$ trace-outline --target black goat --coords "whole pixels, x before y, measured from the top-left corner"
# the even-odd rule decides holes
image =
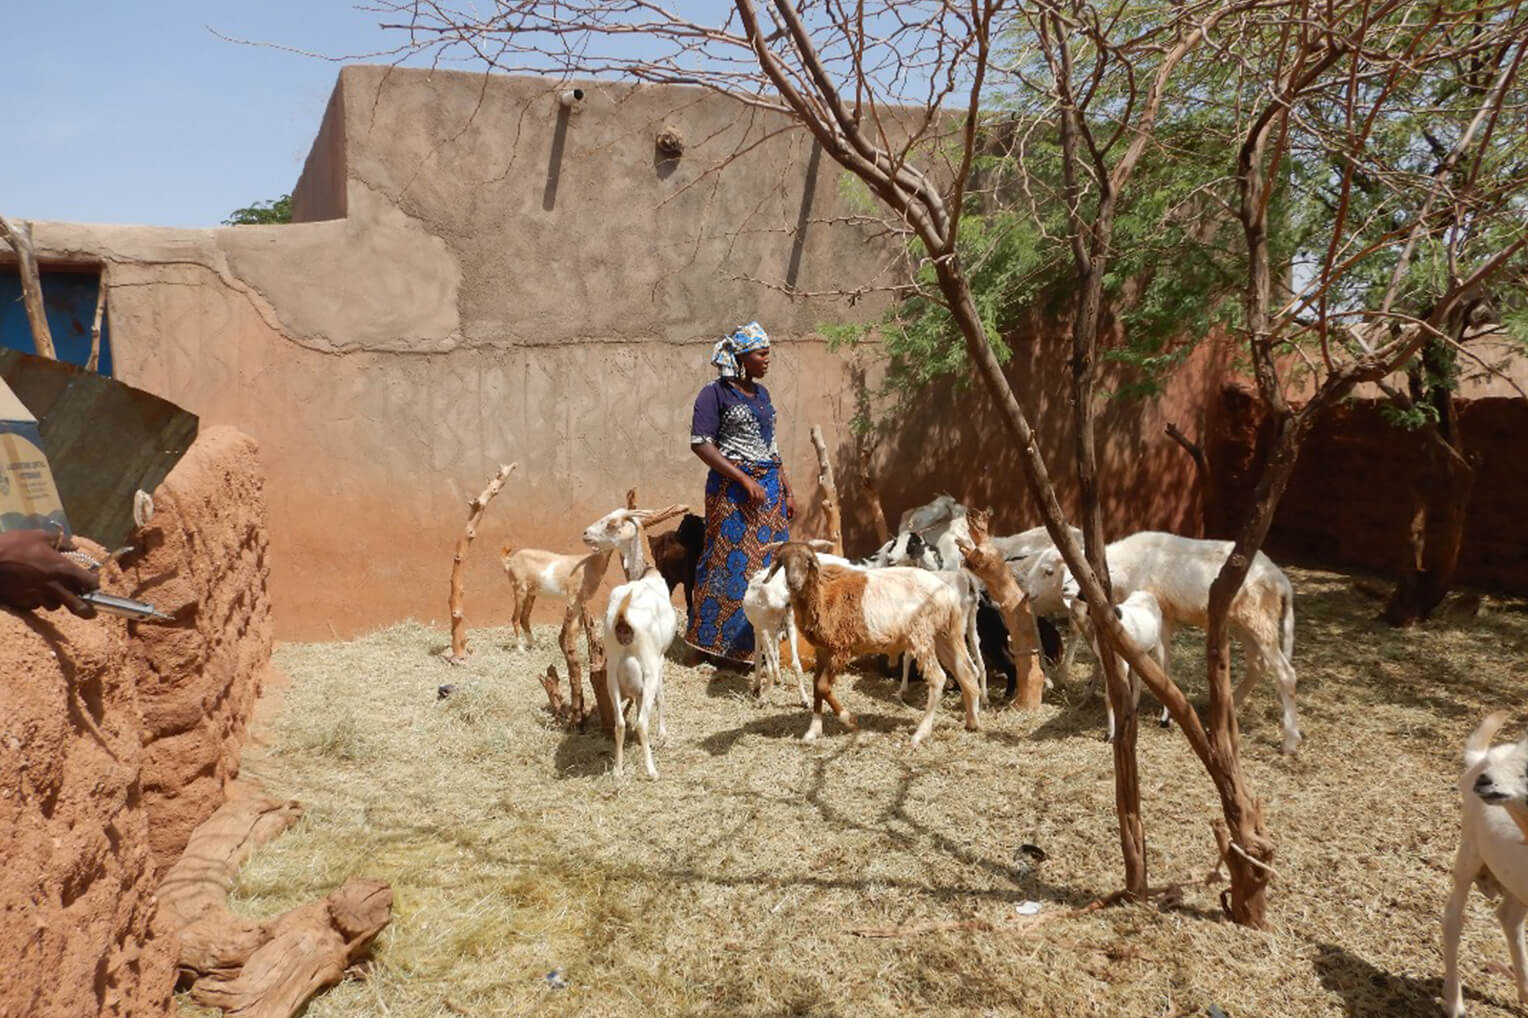
[[[683,585],[687,612],[692,612],[693,589],[698,565],[704,548],[705,522],[702,517],[692,514],[685,514],[677,528],[651,537],[650,542],[655,562],[671,593],[676,586]]]

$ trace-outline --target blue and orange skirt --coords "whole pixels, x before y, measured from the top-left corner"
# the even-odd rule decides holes
[[[739,463],[740,468],[763,487],[767,497],[761,505],[748,505],[746,492],[741,485],[713,471],[708,472],[705,494],[706,533],[702,557],[697,569],[692,615],[687,622],[685,641],[698,650],[742,664],[751,663],[755,645],[753,630],[742,610],[742,601],[750,576],[771,562],[772,556],[763,545],[789,539],[779,463]]]

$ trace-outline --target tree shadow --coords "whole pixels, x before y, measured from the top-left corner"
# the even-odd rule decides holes
[[[725,755],[730,752],[740,740],[749,735],[778,739],[800,739],[810,723],[809,712],[798,710],[785,714],[778,714],[748,722],[740,726],[714,733],[700,740],[699,747],[713,756]],[[903,731],[910,737],[913,729],[906,718],[876,713],[855,714],[856,731],[848,731],[830,712],[824,711],[822,739],[834,742],[843,739],[852,745],[858,734],[895,734]]]
[[[1418,980],[1389,973],[1337,945],[1321,943],[1313,963],[1321,985],[1342,998],[1350,1018],[1403,1018],[1414,1015],[1432,1018],[1440,1013],[1441,979]],[[1506,1004],[1491,999],[1493,1005],[1508,1009]]]

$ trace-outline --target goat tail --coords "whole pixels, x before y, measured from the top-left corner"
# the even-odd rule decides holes
[[[1492,738],[1506,720],[1506,713],[1498,711],[1487,715],[1467,740],[1464,753],[1464,757],[1466,768],[1472,767],[1484,759],[1490,748]]]
[[[624,646],[630,646],[635,638],[635,633],[627,614],[633,591],[628,590],[623,597],[618,607],[612,629],[618,643]]]

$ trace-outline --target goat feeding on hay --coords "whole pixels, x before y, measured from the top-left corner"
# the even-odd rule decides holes
[[[1136,590],[1149,590],[1158,600],[1163,617],[1162,644],[1166,649],[1178,624],[1202,629],[1207,625],[1210,586],[1232,550],[1232,542],[1189,538],[1145,530],[1109,544],[1105,550],[1113,598],[1121,601]],[[1295,704],[1296,674],[1292,664],[1294,632],[1293,589],[1286,575],[1260,551],[1232,602],[1229,615],[1230,634],[1240,642],[1247,656],[1247,674],[1235,691],[1234,702],[1239,709],[1263,672],[1273,672],[1283,709],[1283,753],[1294,754],[1302,738]],[[1026,588],[1038,611],[1076,596],[1077,586],[1057,550],[1043,551],[1029,572]]]
[[[766,547],[778,549],[769,574],[784,569],[798,628],[816,648],[814,716],[804,737],[807,741],[821,736],[822,705],[825,700],[846,727],[854,729],[853,717],[833,696],[833,681],[855,656],[911,652],[927,678],[928,698],[926,712],[911,740],[916,747],[931,731],[948,668],[961,688],[968,730],[977,731],[978,691],[974,676],[975,669],[965,648],[965,624],[962,606],[952,589],[925,570],[900,567],[863,571],[819,563],[813,545],[826,546],[828,542],[787,542]]]
[[[1484,719],[1467,741],[1464,753],[1465,769],[1458,784],[1461,801],[1461,838],[1453,870],[1453,887],[1443,916],[1444,1004],[1448,1018],[1457,1018],[1465,1012],[1458,968],[1458,950],[1464,910],[1473,884],[1489,894],[1499,890],[1502,900],[1496,912],[1508,945],[1520,1005],[1528,1003],[1523,925],[1528,909],[1528,791],[1528,736],[1516,744],[1491,747],[1490,741],[1505,719],[1502,713],[1493,713]]]
[[[591,554],[562,554],[536,549],[514,550],[510,544],[504,544],[500,552],[501,562],[511,587],[512,599],[512,623],[517,649],[523,650],[534,642],[531,626],[531,614],[536,597],[543,594],[566,599],[577,596],[583,584],[586,570],[593,568],[602,575],[608,564],[609,551],[597,551]]]
[[[653,563],[651,548],[640,521],[653,515],[650,511],[617,509],[586,528],[582,539],[592,548],[603,551],[618,550],[629,581],[611,590],[603,630],[609,696],[616,715],[614,727],[615,757],[613,772],[618,778],[623,772],[623,748],[625,732],[623,699],[636,703],[634,729],[644,754],[646,772],[651,779],[658,776],[652,754],[648,728],[655,714],[658,741],[667,741],[662,677],[665,654],[677,630],[677,617],[664,576]]]

